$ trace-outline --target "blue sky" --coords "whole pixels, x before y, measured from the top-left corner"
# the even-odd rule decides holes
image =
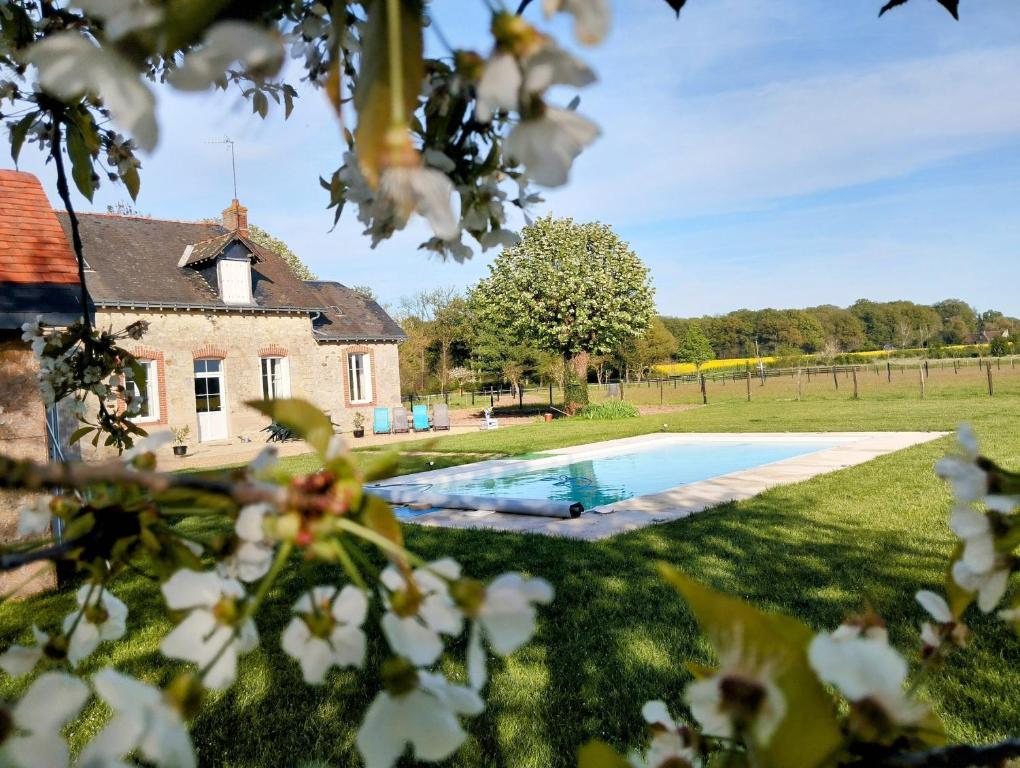
[[[932,0],[915,0],[878,20],[879,0],[691,0],[677,22],[664,2],[615,1],[613,31],[602,47],[580,51],[598,73],[600,82],[582,91],[581,111],[599,121],[604,136],[577,161],[569,186],[549,192],[538,211],[610,223],[651,268],[661,313],[693,316],[747,307],[847,304],[861,297],[929,302],[951,296],[1020,316],[1020,20],[1015,0],[963,0],[961,22],[955,22]],[[469,285],[486,274],[493,251],[466,264],[437,262],[415,249],[426,232],[420,224],[373,251],[351,215],[334,231],[317,178],[338,166],[343,145],[328,106],[320,95],[305,88],[289,122],[276,115],[263,122],[235,97],[159,93],[162,139],[154,154],[145,158],[138,208],[157,217],[193,219],[217,215],[231,197],[229,151],[216,141],[227,135],[237,141],[239,194],[253,221],[283,239],[323,278],[372,286],[388,304],[424,287]],[[478,45],[487,24],[483,2],[436,0],[431,5],[445,37],[465,46]],[[54,201],[51,171],[26,148],[21,168],[41,174]],[[96,196],[94,211],[128,196],[109,184]],[[557,22],[551,29],[569,41],[569,26]],[[554,94],[565,103],[572,93]]]

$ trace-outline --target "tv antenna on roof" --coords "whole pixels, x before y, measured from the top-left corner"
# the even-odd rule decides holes
[[[222,141],[211,141],[206,143],[219,144],[229,144],[230,148],[232,168],[233,190],[233,198],[238,200],[237,187],[235,151],[235,142],[227,136]]]

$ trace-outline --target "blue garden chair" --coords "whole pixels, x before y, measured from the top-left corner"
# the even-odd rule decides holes
[[[428,431],[430,427],[428,413],[428,406],[423,404],[421,405],[414,405],[412,409],[413,417],[413,427],[415,432],[424,431]]]
[[[378,407],[374,409],[374,421],[373,430],[374,434],[388,434],[391,432],[390,419],[390,413],[388,408],[382,407]]]

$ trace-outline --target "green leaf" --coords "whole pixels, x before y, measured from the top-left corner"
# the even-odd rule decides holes
[[[379,497],[368,494],[365,497],[361,517],[361,521],[363,525],[401,547],[403,546],[402,530],[391,506]]]
[[[11,154],[13,161],[17,164],[21,149],[27,136],[29,130],[39,116],[39,112],[33,112],[25,116],[10,128]]]
[[[71,445],[75,444],[87,435],[93,431],[94,427],[90,426],[84,426],[73,432],[68,439],[68,444]]]
[[[577,768],[632,768],[631,764],[604,741],[593,739],[581,747],[578,752]]]
[[[371,482],[392,477],[397,473],[399,458],[399,453],[395,451],[391,450],[385,452],[380,456],[372,459],[364,471],[364,478],[366,482]]]
[[[291,429],[312,446],[321,457],[325,458],[334,433],[331,421],[322,411],[308,401],[294,398],[263,401],[249,401],[247,404],[279,423]]]
[[[821,765],[839,748],[842,740],[832,699],[807,662],[807,648],[814,634],[810,628],[793,618],[778,614],[765,614],[745,602],[695,582],[668,564],[659,562],[658,571],[687,601],[701,628],[721,656],[737,637],[742,644],[742,655],[769,665],[774,669],[775,683],[783,691],[787,712],[767,745],[758,745],[761,768],[808,768]]]
[[[252,97],[253,112],[264,118],[267,116],[269,106],[267,97],[263,91],[256,91]]]
[[[381,155],[387,131],[392,126],[390,76],[387,35],[387,6],[384,0],[373,0],[367,5],[368,15],[361,43],[361,65],[354,100],[358,118],[355,139],[361,171],[373,188],[378,184]],[[422,52],[422,19],[420,5],[415,2],[400,2],[400,31],[402,58],[401,80],[405,115],[410,118],[416,106],[424,75]]]
[[[121,174],[121,179],[125,185],[133,201],[136,200],[140,187],[140,176],[137,167],[133,166],[125,172]]]
[[[78,189],[88,200],[92,201],[95,189],[93,166],[93,157],[98,153],[99,139],[94,124],[89,117],[83,118],[75,113],[69,111],[66,135],[66,146],[72,165],[72,177]]]

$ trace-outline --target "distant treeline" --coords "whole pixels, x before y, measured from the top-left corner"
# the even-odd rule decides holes
[[[994,310],[979,312],[962,300],[949,298],[929,306],[908,301],[875,302],[862,298],[847,308],[825,305],[800,309],[739,310],[722,315],[705,316],[697,318],[661,317],[662,322],[675,338],[684,339],[691,325],[697,325],[708,340],[716,358],[750,357],[756,354],[789,357],[799,354],[820,354],[832,357],[848,353],[885,349],[931,348],[950,345],[991,343],[996,338],[1016,339],[1020,330],[1020,320]]]

